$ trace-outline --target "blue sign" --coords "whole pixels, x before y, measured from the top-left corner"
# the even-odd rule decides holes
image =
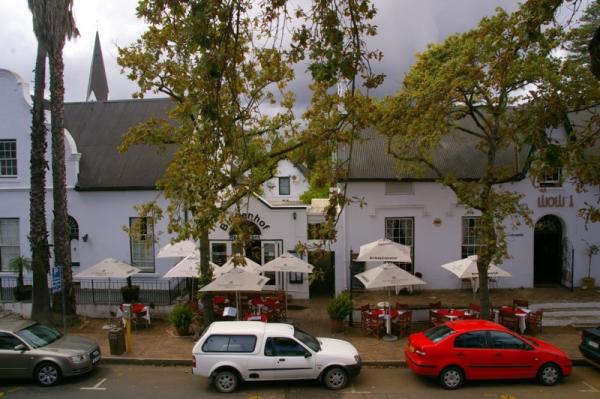
[[[51,277],[52,275],[52,293],[54,293],[61,292],[63,288],[63,278],[62,267],[60,266],[55,266],[52,270]]]

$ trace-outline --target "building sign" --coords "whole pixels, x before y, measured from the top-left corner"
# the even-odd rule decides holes
[[[565,207],[566,201],[568,207],[574,207],[573,200],[573,196],[569,194],[568,198],[562,195],[558,195],[552,196],[540,195],[537,202],[538,207],[545,207],[560,208]]]
[[[261,230],[266,230],[270,228],[270,225],[265,222],[261,217],[259,214],[247,213],[243,213],[242,212],[241,217],[249,221],[255,223]],[[225,223],[221,223],[220,228],[224,231],[228,231],[229,229],[229,225]]]

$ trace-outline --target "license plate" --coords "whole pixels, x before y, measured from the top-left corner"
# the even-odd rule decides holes
[[[598,344],[600,343],[590,340],[588,340],[588,345],[593,348],[596,349],[598,349],[600,345]]]
[[[100,355],[99,351],[93,351],[91,355],[92,360],[92,364],[96,364],[100,359]]]

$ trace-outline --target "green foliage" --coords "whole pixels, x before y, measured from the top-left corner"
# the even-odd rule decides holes
[[[328,303],[327,307],[327,311],[330,318],[336,320],[344,320],[349,315],[353,308],[353,303],[348,292],[342,292],[335,297]]]
[[[8,264],[10,270],[18,273],[17,280],[17,287],[20,287],[24,285],[24,279],[23,281],[25,271],[31,271],[31,261],[27,258],[23,256],[19,256],[11,259]]]
[[[177,331],[184,334],[188,332],[194,318],[194,312],[192,308],[185,304],[179,304],[174,306],[168,317],[169,322],[177,329]]]

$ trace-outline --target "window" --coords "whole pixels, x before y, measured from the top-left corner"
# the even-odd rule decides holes
[[[4,219],[0,219],[0,271],[9,271],[8,264],[14,258],[20,256],[19,231],[19,218],[6,218]]]
[[[484,348],[488,347],[486,337],[486,333],[482,331],[478,331],[474,332],[469,332],[461,335],[456,338],[454,342],[454,347],[459,348]]]
[[[385,195],[389,196],[396,195],[414,195],[414,190],[413,183],[407,182],[385,182]]]
[[[412,272],[412,264],[414,264],[414,239],[413,241],[414,233],[414,218],[410,217],[403,217],[399,218],[385,218],[385,237],[390,240],[411,247],[411,255],[412,263],[400,264],[405,270]]]
[[[0,142],[0,177],[17,177],[17,160],[16,143],[16,139],[8,140],[2,139]]]
[[[254,351],[256,343],[256,336],[252,335],[211,335],[204,343],[201,349],[205,352],[233,352],[250,353]]]
[[[80,266],[79,247],[79,229],[77,221],[73,217],[69,215],[68,219],[70,227],[70,238],[71,260],[72,266]]]
[[[463,217],[462,222],[462,237],[461,254],[461,258],[465,258],[469,256],[477,254],[481,245],[481,238],[478,226],[479,222],[479,217]]]
[[[520,339],[508,333],[497,331],[490,331],[491,340],[493,348],[502,349],[526,349],[530,346]]]
[[[305,356],[307,350],[303,346],[293,339],[287,338],[272,337],[267,339],[265,346],[265,356]]]
[[[539,182],[539,187],[562,187],[561,177],[562,173],[560,167],[555,167],[548,171],[544,173]]]
[[[424,335],[434,343],[438,342],[450,335],[455,333],[456,331],[445,325],[441,325],[439,326],[433,327],[425,331]]]
[[[152,218],[146,217],[132,217],[130,220],[130,236],[131,258],[131,264],[141,269],[142,272],[154,272],[154,246],[153,223]]]
[[[288,272],[288,279],[290,284],[303,284],[303,279],[304,273],[294,272]],[[295,251],[288,251],[288,253],[296,257],[301,258]]]
[[[279,195],[290,195],[290,177],[279,177]]]
[[[15,347],[23,344],[19,339],[10,334],[6,333],[0,333],[0,350],[14,350]]]
[[[226,243],[212,243],[211,248],[212,258],[212,262],[220,266],[226,263],[227,259],[227,247]],[[239,250],[234,250],[234,253],[242,253],[237,251]]]

